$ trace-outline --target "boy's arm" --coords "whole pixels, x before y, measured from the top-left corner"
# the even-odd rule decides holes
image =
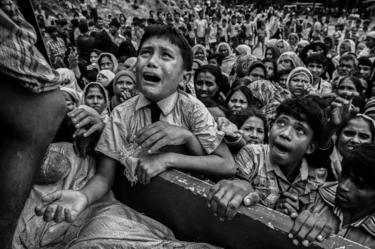
[[[204,173],[204,174],[229,177],[234,175],[235,171],[234,160],[227,146],[222,142],[216,150],[212,154],[203,156],[191,156],[170,152],[145,156],[145,157],[139,159],[138,166],[136,170],[136,174],[141,183],[148,184],[153,177],[168,169],[174,168],[187,170]]]

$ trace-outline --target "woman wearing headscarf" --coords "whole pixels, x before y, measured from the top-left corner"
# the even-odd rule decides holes
[[[277,61],[278,71],[285,70],[291,70],[297,67],[303,67],[304,65],[304,64],[300,58],[295,52],[289,51],[282,54],[281,55]]]
[[[288,37],[288,41],[290,48],[291,51],[295,52],[297,48],[297,45],[299,41],[299,37],[297,33],[290,33]]]
[[[204,46],[200,44],[196,44],[196,45],[192,47],[193,57],[195,59],[197,59],[204,62],[205,63],[207,63],[207,54],[206,50]]]
[[[73,71],[69,69],[65,68],[59,68],[55,70],[60,74],[63,83],[60,86],[70,88],[82,95],[83,92],[81,88],[78,84],[77,80]]]
[[[112,71],[108,70],[100,70],[97,76],[96,82],[100,83],[106,88],[110,85],[112,81],[115,77],[115,75]]]
[[[240,45],[239,45],[235,48],[235,52],[238,57],[247,55],[251,55],[252,51],[250,47],[248,45],[242,44]]]
[[[221,68],[222,72],[228,75],[230,75],[231,72],[234,65],[236,61],[236,57],[228,43],[222,42],[217,46],[217,53],[221,54],[223,58],[222,65],[221,63]]]
[[[250,66],[248,72],[248,79],[252,82],[259,80],[263,80],[266,79],[267,74],[267,70],[263,63],[259,61],[254,61]]]
[[[101,70],[109,70],[115,73],[118,71],[118,61],[116,57],[111,53],[101,53],[98,59],[98,63],[100,71]]]
[[[114,96],[112,97],[110,105],[111,110],[128,99],[129,99],[137,94],[137,92],[135,84],[136,79],[135,75],[132,71],[128,70],[123,70],[119,72],[118,72],[112,83],[113,87]]]
[[[285,40],[281,39],[279,39],[276,44],[276,47],[278,47],[281,53],[288,52],[286,51],[291,51],[289,43]]]
[[[355,43],[353,40],[349,39],[344,39],[344,40],[340,42],[337,48],[337,54],[332,60],[332,61],[336,67],[339,65],[340,58],[345,54],[348,53],[354,53],[355,55]]]
[[[96,82],[92,82],[85,86],[83,100],[84,105],[88,106],[97,111],[101,118],[104,123],[107,123],[109,119],[109,104],[110,104],[107,90],[105,88],[101,83]]]
[[[293,97],[300,97],[304,96],[308,94],[314,93],[314,89],[312,85],[313,81],[313,77],[311,73],[307,68],[303,67],[295,67],[290,73],[287,80],[287,85],[288,89]]]

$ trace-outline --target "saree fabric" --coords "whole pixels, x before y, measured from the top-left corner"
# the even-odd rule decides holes
[[[13,241],[12,249],[60,249],[65,248],[76,249],[95,248],[99,249],[122,248],[217,248],[208,244],[177,241],[170,229],[158,222],[126,206],[115,199],[111,191],[106,194],[102,199],[86,208],[77,218],[74,222],[70,223],[65,222],[59,223],[43,221],[43,218],[35,214],[35,207],[41,204],[41,197],[52,192],[65,189],[76,190],[81,190],[95,174],[95,159],[90,156],[83,158],[76,155],[71,143],[56,143],[49,147],[45,162],[41,168],[42,172],[61,167],[65,172],[58,171],[56,175],[62,177],[54,182],[43,185],[34,185],[20,217]],[[51,175],[50,172],[44,175]]]

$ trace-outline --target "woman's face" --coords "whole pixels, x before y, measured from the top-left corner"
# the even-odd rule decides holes
[[[105,107],[105,97],[100,90],[99,87],[93,87],[89,88],[86,95],[85,96],[85,104],[94,109],[100,114],[104,111]]]
[[[202,100],[203,99],[213,99],[215,95],[219,92],[219,88],[217,82],[216,84],[216,79],[214,75],[209,72],[202,72],[200,73],[199,73],[196,80],[195,85],[196,92],[198,99]]]
[[[273,78],[275,73],[275,71],[274,64],[271,62],[265,62],[264,64],[266,68],[267,72],[267,77],[266,77],[268,80]]]
[[[289,59],[281,59],[278,64],[277,67],[278,65],[278,71],[287,70],[291,70],[293,66],[292,61]]]
[[[243,110],[247,108],[249,104],[246,98],[246,97],[242,91],[238,90],[232,95],[228,103],[228,107],[231,112],[234,113],[238,113]]]
[[[125,75],[119,77],[114,85],[114,94],[118,96],[120,96],[122,92],[126,91],[129,92],[133,91],[133,90],[135,87],[135,82],[129,76]]]
[[[253,82],[257,80],[264,80],[266,77],[264,70],[260,67],[256,67],[252,69],[249,73],[249,78],[251,82]]]
[[[273,53],[271,49],[266,49],[265,58],[268,59],[273,59]]]
[[[228,46],[222,45],[219,47],[219,54],[221,54],[224,58],[228,56],[229,55],[229,51],[227,47]]]
[[[194,55],[194,58],[197,59],[202,60],[200,61],[205,61],[205,58],[204,51],[200,48],[199,47]]]
[[[248,118],[242,126],[240,130],[244,131],[243,132],[243,137],[245,140],[247,144],[264,144],[265,134],[264,124],[263,120],[258,117],[254,116],[253,116],[249,118]]]
[[[67,92],[63,91],[62,90],[65,99],[66,107],[68,111],[69,112],[73,111],[77,106],[78,105],[74,102],[72,97]]]
[[[108,81],[109,80],[107,76],[101,73],[100,72],[97,76],[97,82],[98,82],[105,86],[107,85]]]
[[[356,86],[355,85],[353,81],[349,78],[345,78],[340,84],[337,89],[337,94],[341,97],[346,98],[350,93],[354,93],[357,92]]]
[[[105,56],[101,58],[99,66],[100,68],[100,70],[109,70],[113,72],[114,66],[113,62],[112,61],[108,56]]]
[[[288,74],[284,74],[280,76],[279,81],[279,85],[285,89],[287,89],[287,84],[286,86],[287,82]]]
[[[338,151],[345,157],[348,153],[363,143],[371,143],[373,139],[370,128],[369,123],[362,118],[355,118],[350,120],[339,135],[338,137],[337,146]]]
[[[340,55],[342,55],[347,52],[350,52],[350,45],[348,41],[344,42],[343,42],[340,47]]]
[[[291,78],[290,82],[289,83],[289,89],[293,96],[296,97],[304,96],[306,93],[306,86],[309,82],[309,78],[307,76],[300,74]]]
[[[90,55],[90,63],[92,64],[96,64],[98,60],[99,55],[95,52],[91,52]]]

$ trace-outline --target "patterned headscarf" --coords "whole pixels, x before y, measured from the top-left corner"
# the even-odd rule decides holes
[[[290,60],[292,63],[292,69],[296,68],[297,67],[303,67],[305,66],[301,59],[300,58],[295,52],[289,51],[282,54],[281,55],[277,61],[277,64],[279,64],[281,60],[285,60],[283,59]]]
[[[291,95],[289,91],[277,86],[272,84],[269,80],[257,80],[252,83],[248,86],[252,93],[254,98],[260,102],[261,106],[261,110],[266,116],[268,123],[272,122],[276,116],[276,110],[280,103],[285,100],[291,97]]]
[[[250,47],[248,45],[242,44],[240,45],[238,45],[235,49],[235,51],[240,55],[238,56],[251,55],[252,51]]]

